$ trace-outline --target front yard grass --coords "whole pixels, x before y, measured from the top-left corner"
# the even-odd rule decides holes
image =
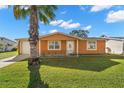
[[[9,57],[16,56],[17,55],[17,51],[12,51],[10,52],[4,52],[0,53],[0,59],[8,58]]]
[[[117,88],[123,87],[124,89],[124,56],[112,55],[90,55],[86,56],[81,56],[78,58],[64,58],[45,59],[41,62],[40,69],[41,80],[45,82],[44,83],[48,85],[48,87],[55,88],[53,87],[66,88],[106,88],[110,87],[112,88],[119,87]],[[23,62],[18,62],[6,67],[0,69],[0,87],[28,87],[29,81],[29,72],[27,68],[27,61],[21,61]]]

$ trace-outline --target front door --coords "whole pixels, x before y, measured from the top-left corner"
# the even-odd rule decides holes
[[[66,50],[67,54],[73,54],[74,52],[74,41],[67,41],[67,49]]]

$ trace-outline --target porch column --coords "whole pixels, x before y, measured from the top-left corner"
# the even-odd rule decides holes
[[[78,57],[78,51],[79,53],[78,46],[78,39],[77,41],[77,45],[76,49],[77,55]]]
[[[39,57],[41,54],[41,40],[39,38]]]

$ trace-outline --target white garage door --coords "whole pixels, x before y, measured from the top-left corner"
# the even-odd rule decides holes
[[[114,40],[110,40],[106,41],[106,49],[107,47],[106,51],[107,53],[118,54],[122,54],[123,52],[123,42],[122,41]],[[108,52],[108,50],[109,50],[109,51]]]
[[[30,54],[30,46],[28,41],[24,41],[22,44],[22,54]]]

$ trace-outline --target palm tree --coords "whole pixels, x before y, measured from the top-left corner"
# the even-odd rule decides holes
[[[29,34],[30,50],[30,57],[28,61],[28,66],[32,66],[37,65],[39,64],[38,59],[38,54],[37,47],[39,34],[38,31],[38,22],[39,20],[45,24],[48,24],[51,19],[52,21],[55,17],[55,13],[54,12],[57,8],[57,6],[51,5],[44,5],[40,6],[32,5],[28,6],[30,5],[24,5],[18,6],[20,5],[15,5],[14,7],[13,5],[13,10],[15,18],[18,19],[26,19],[26,17],[29,17],[30,19],[30,25]]]
[[[81,30],[74,30],[69,33],[71,35],[83,38],[84,37],[88,37],[89,30],[88,32],[88,30],[84,30],[80,29]]]

